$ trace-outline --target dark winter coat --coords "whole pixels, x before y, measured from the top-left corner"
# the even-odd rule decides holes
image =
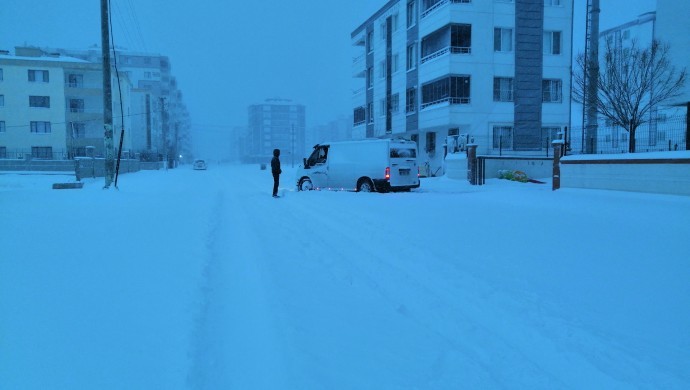
[[[276,175],[277,174],[281,174],[282,172],[279,158],[280,152],[278,149],[275,149],[273,153],[274,156],[271,161],[271,166],[272,174]]]

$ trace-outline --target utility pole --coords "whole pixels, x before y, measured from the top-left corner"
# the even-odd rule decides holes
[[[163,156],[165,168],[167,172],[168,166],[168,153],[167,130],[167,116],[165,108],[165,97],[160,97],[161,121],[161,125]]]
[[[112,99],[110,58],[109,15],[108,4],[108,0],[101,0],[101,22],[103,73],[104,133],[105,165],[105,184],[104,188],[108,189],[114,179],[115,164],[114,151],[113,128]]]
[[[599,0],[588,0],[588,7],[586,41],[587,46],[586,55],[586,65],[585,106],[584,112],[586,116],[583,141],[583,149],[588,153],[593,154],[597,153],[598,124],[598,110],[597,106],[598,98],[599,64],[599,17],[600,13]]]

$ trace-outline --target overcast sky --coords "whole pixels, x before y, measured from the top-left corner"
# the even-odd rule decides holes
[[[115,44],[132,50],[159,53],[170,57],[172,69],[190,112],[195,133],[195,143],[199,148],[225,141],[224,135],[233,127],[247,124],[247,106],[272,97],[289,98],[307,106],[307,126],[321,124],[351,112],[351,65],[352,51],[350,33],[388,1],[384,0],[273,0],[249,1],[217,0],[182,1],[174,0],[110,0]],[[18,45],[45,46],[80,49],[100,43],[100,0],[20,0],[4,1],[0,9],[0,49],[11,50]],[[640,14],[654,9],[656,0],[602,0],[601,30],[629,21]],[[575,12],[576,34],[583,29],[585,0],[576,0]]]

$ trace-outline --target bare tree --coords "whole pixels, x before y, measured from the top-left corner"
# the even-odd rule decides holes
[[[685,68],[678,72],[669,60],[669,46],[656,40],[647,48],[639,48],[635,39],[629,47],[622,48],[620,43],[608,38],[605,48],[598,78],[598,88],[596,106],[598,113],[610,121],[615,126],[620,126],[630,133],[629,152],[635,153],[635,133],[638,127],[650,120],[650,112],[671,99],[680,96],[687,76]],[[573,99],[580,103],[584,103],[585,79],[585,56],[581,52],[576,59],[576,70],[574,74]]]

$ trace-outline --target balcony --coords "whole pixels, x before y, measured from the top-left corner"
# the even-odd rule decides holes
[[[436,58],[441,57],[447,54],[456,54],[467,55],[471,54],[471,47],[448,46],[426,56],[420,59],[420,63],[423,64],[427,62]]]
[[[430,14],[448,4],[458,4],[463,3],[468,4],[472,2],[472,0],[440,0],[422,12],[421,16],[422,20]]]
[[[364,53],[358,56],[353,57],[352,61],[353,77],[361,78],[365,77],[366,71],[366,54]]]

